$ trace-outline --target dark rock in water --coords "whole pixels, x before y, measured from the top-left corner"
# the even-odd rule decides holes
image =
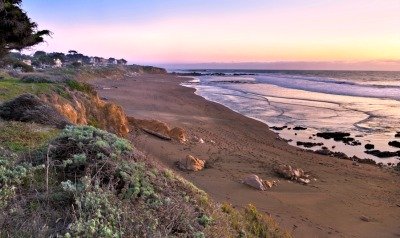
[[[387,144],[390,146],[400,148],[400,142],[398,141],[391,141]]]
[[[346,144],[354,146],[360,145],[362,144],[358,141],[355,141],[355,139],[351,137],[349,137],[350,135],[350,133],[340,132],[322,132],[316,134],[317,137],[321,137],[325,139],[334,139],[334,141],[341,141]]]
[[[246,75],[250,76],[257,75],[254,73],[234,73],[233,76],[248,76]]]
[[[297,145],[299,146],[303,146],[307,148],[311,148],[317,146],[321,146],[324,144],[322,143],[306,142],[297,141]]]
[[[333,139],[336,141],[341,141],[347,144],[350,144],[348,143],[354,141],[354,138],[348,137],[338,137]]]
[[[370,150],[375,148],[376,147],[372,144],[367,144],[363,147],[365,147],[365,149]]]
[[[323,145],[322,150],[328,150],[328,149],[325,145],[324,147]]]
[[[173,72],[172,74],[178,75],[181,76],[202,76],[207,74],[204,74],[196,72],[180,73]]]
[[[350,133],[340,132],[321,132],[316,134],[317,137],[321,137],[325,139],[332,139],[332,138],[337,140],[339,141],[346,137],[350,136]]]
[[[353,141],[349,144],[352,146],[360,146],[361,144],[361,142],[359,141]]]
[[[55,126],[59,128],[63,128],[67,125],[71,124],[68,120],[55,109],[46,103],[36,96],[31,94],[24,94],[10,101],[3,103],[0,107],[0,118],[10,121],[32,122],[40,124],[47,125]]]
[[[400,132],[396,132],[395,136],[396,138],[400,138]]]
[[[227,76],[225,75],[227,74],[218,72],[216,73],[212,73],[209,75],[214,76]]]
[[[275,130],[282,130],[287,128],[287,126],[277,127],[278,126],[273,126],[271,127],[270,128],[270,129]]]
[[[388,151],[372,150],[368,150],[364,152],[367,154],[370,154],[380,158],[388,158],[398,156],[400,156],[400,151],[392,152]]]
[[[294,130],[306,130],[307,128],[299,126],[297,126],[292,129]]]

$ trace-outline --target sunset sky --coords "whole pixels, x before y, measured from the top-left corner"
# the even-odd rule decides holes
[[[100,0],[61,0],[57,1],[41,0],[23,0],[23,7],[31,18],[39,24],[39,28],[49,29],[55,34],[36,49],[65,52],[71,49],[90,55],[124,58],[132,63],[168,65],[177,64],[251,62],[276,62],[299,67],[306,62],[312,69],[312,63],[329,64],[334,70],[337,65],[355,65],[359,68],[367,67],[400,70],[400,0],[306,0],[170,0],[122,1]]]

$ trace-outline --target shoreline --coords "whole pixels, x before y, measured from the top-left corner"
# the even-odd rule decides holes
[[[384,117],[365,108],[361,110],[354,109],[350,103],[346,106],[345,101],[350,99],[361,104],[360,97],[345,97],[340,94],[323,94],[317,95],[314,91],[292,89],[282,86],[276,86],[272,83],[255,83],[264,90],[253,88],[251,83],[247,87],[246,82],[252,82],[258,78],[244,80],[239,77],[236,82],[233,78],[228,77],[229,80],[215,76],[215,78],[197,78],[196,82],[191,81],[181,84],[196,89],[196,94],[210,101],[219,103],[250,118],[258,120],[266,124],[275,132],[293,146],[304,149],[309,149],[327,154],[337,154],[346,155],[348,159],[353,158],[357,161],[365,159],[370,162],[374,161],[383,166],[396,166],[399,162],[400,152],[398,146],[392,146],[389,142],[396,140],[395,135],[399,129],[395,128],[393,123],[391,130],[389,128],[390,122],[386,129],[369,127],[361,128],[363,123],[370,124],[374,120],[382,121]],[[324,138],[317,135],[326,132],[350,133],[342,138]],[[373,108],[376,103],[380,103],[380,99],[374,98],[368,98]],[[210,79],[213,82],[230,82],[229,86],[222,86],[225,84],[209,83]],[[346,119],[347,115],[351,123],[339,123]],[[331,101],[323,98],[328,96],[337,98]],[[393,117],[388,117],[387,121],[393,121]],[[284,93],[278,97],[277,92]],[[295,130],[299,126],[303,130]],[[302,95],[297,98],[296,94]],[[308,94],[310,98],[304,97]],[[368,149],[364,146],[368,144]],[[369,148],[372,143],[373,147]]]
[[[388,170],[369,165],[353,166],[351,161],[337,159],[308,152],[292,146],[281,140],[262,122],[246,117],[219,104],[208,101],[195,93],[195,89],[180,86],[188,78],[181,78],[171,75],[140,75],[119,80],[98,80],[93,82],[101,88],[108,86],[111,90],[98,90],[99,95],[117,103],[123,107],[127,115],[143,119],[156,119],[185,129],[189,136],[198,136],[207,142],[203,144],[195,143],[182,144],[164,141],[142,133],[133,134],[133,140],[136,146],[151,157],[179,173],[205,191],[217,202],[228,202],[240,207],[250,203],[256,205],[258,209],[271,215],[285,228],[290,231],[297,237],[373,237],[380,236],[389,237],[399,235],[400,229],[397,224],[400,219],[400,203],[398,187],[400,176]],[[262,179],[278,179],[272,168],[278,164],[288,164],[311,172],[318,180],[306,186],[280,179],[278,186],[264,192],[257,191],[238,182],[245,175],[251,173],[259,175]],[[173,164],[188,153],[213,162],[213,167],[196,173],[179,172]],[[363,216],[372,218],[370,222],[365,222],[359,218]],[[209,142],[215,140],[215,145]]]

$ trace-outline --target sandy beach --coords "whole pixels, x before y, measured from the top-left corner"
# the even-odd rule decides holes
[[[295,237],[400,237],[400,174],[392,170],[364,164],[355,167],[350,160],[341,160],[304,151],[278,139],[276,134],[268,129],[267,125],[234,112],[223,106],[206,100],[194,94],[194,89],[180,86],[180,83],[189,79],[168,75],[150,75],[144,74],[118,80],[98,80],[93,82],[97,87],[101,97],[119,104],[123,107],[127,115],[142,119],[155,119],[165,122],[171,126],[185,128],[189,138],[196,136],[203,139],[206,143],[196,143],[190,142],[183,144],[173,141],[164,141],[143,132],[133,131],[130,136],[134,143],[141,151],[180,174],[211,195],[213,199],[219,202],[227,202],[239,207],[250,203],[256,205],[258,209],[274,217],[282,227],[292,232]],[[316,180],[307,185],[287,181],[278,177],[272,169],[279,164],[287,164],[307,170]],[[189,154],[212,161],[212,167],[199,172],[188,173],[179,171],[173,163]],[[240,180],[247,174],[255,174],[264,179],[280,180],[277,187],[262,192],[241,184]]]

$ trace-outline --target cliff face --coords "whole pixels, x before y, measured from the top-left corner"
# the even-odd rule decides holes
[[[69,96],[63,97],[56,93],[41,95],[41,98],[55,108],[62,114],[69,119],[71,123],[82,125],[90,125],[98,127],[116,134],[120,136],[126,136],[129,132],[129,124],[126,115],[121,107],[113,103],[106,102],[100,99],[96,93],[90,94],[78,91],[70,91],[67,88],[65,94]]]
[[[98,68],[84,67],[76,70],[74,77],[79,81],[89,81],[92,79],[100,78],[107,79],[117,80],[121,79],[125,77],[129,77],[133,76],[137,74],[166,74],[167,72],[165,69],[151,66],[129,65],[127,66],[111,66]]]
[[[94,67],[85,67],[73,69],[56,69],[47,73],[53,78],[64,78],[64,82],[69,86],[62,89],[61,92],[54,92],[41,95],[41,99],[50,104],[69,119],[71,123],[82,125],[91,125],[103,129],[121,136],[126,136],[129,132],[129,124],[125,114],[120,106],[112,103],[106,102],[100,99],[95,91],[87,84],[82,82],[89,82],[94,79],[104,79],[117,80],[131,77],[137,74],[164,74],[168,72],[164,69],[151,66],[130,65],[128,66],[113,66],[93,68]]]

